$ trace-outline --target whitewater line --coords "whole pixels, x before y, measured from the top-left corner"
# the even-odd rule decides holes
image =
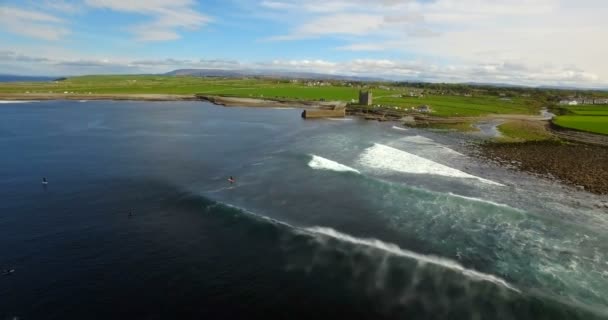
[[[422,174],[437,175],[449,177],[475,179],[484,183],[499,186],[504,186],[504,185],[490,180],[475,176],[447,166],[416,155],[391,147],[376,143],[373,146],[365,150],[359,157],[359,162],[365,166],[372,168],[414,174]]]
[[[231,208],[256,218],[297,231],[303,232],[311,236],[321,236],[330,237],[340,241],[347,242],[352,244],[370,247],[398,256],[413,259],[417,261],[421,264],[430,264],[457,272],[475,281],[484,281],[499,285],[516,292],[520,293],[521,291],[511,285],[502,278],[489,274],[466,268],[457,262],[448,259],[430,255],[425,255],[417,253],[401,248],[395,244],[387,243],[377,239],[370,239],[358,238],[342,233],[331,228],[318,226],[314,227],[302,228],[259,214],[231,204],[216,201],[216,202],[207,207],[222,206]]]
[[[30,103],[39,102],[41,101],[29,100],[0,100],[0,104],[11,104],[26,103]]]
[[[456,194],[449,192],[448,194],[451,196],[459,198],[477,202],[489,204],[500,207],[502,207],[517,210],[519,210],[506,204],[499,203],[488,200],[472,197],[464,196]]]
[[[341,172],[351,172],[359,174],[361,173],[358,170],[328,159],[315,155],[311,155],[312,159],[309,161],[308,166],[312,168],[318,170],[327,170]]]
[[[520,291],[511,285],[503,279],[496,276],[465,268],[460,264],[454,261],[448,259],[435,256],[419,254],[408,250],[403,249],[394,244],[386,243],[376,239],[366,239],[358,238],[342,233],[330,228],[322,227],[314,227],[303,229],[310,233],[329,237],[354,244],[375,248],[397,256],[413,259],[423,264],[431,264],[452,270],[477,281],[487,281],[504,287],[519,293]]]
[[[461,156],[465,156],[465,155],[459,152],[445,146],[439,143],[438,143],[432,139],[423,136],[417,135],[415,136],[409,136],[401,138],[400,140],[417,144],[430,145],[436,146],[437,147],[443,151]]]

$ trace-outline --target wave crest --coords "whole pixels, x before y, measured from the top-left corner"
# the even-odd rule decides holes
[[[331,160],[316,155],[312,155],[311,154],[312,158],[308,164],[311,168],[319,170],[327,170],[341,172],[353,172],[358,174],[360,173],[358,170]]]
[[[417,174],[429,174],[450,177],[474,179],[487,184],[502,186],[502,184],[466,173],[462,171],[446,166],[407,152],[384,145],[380,144],[374,144],[374,146],[365,150],[360,157],[359,162],[368,167],[372,168],[395,171],[399,172]]]

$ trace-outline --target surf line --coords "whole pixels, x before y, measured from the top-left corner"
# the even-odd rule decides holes
[[[457,272],[475,281],[486,281],[506,288],[516,292],[520,293],[522,292],[500,277],[465,268],[460,264],[454,261],[444,258],[416,253],[402,248],[394,244],[383,242],[377,239],[369,239],[357,238],[353,236],[339,232],[331,228],[318,226],[314,227],[301,228],[242,208],[231,204],[216,201],[209,207],[222,206],[230,208],[254,218],[266,221],[273,224],[282,226],[294,232],[313,237],[329,237],[340,241],[368,247],[378,249],[393,255],[413,259],[422,264],[430,264]]]
[[[359,163],[367,167],[384,170],[415,174],[426,174],[443,176],[457,178],[475,179],[481,182],[492,185],[501,186],[505,185],[490,180],[475,176],[430,160],[398,149],[381,144],[375,143],[373,146],[365,150],[359,157]]]
[[[312,234],[320,235],[333,238],[342,241],[358,245],[366,246],[387,252],[396,256],[404,257],[416,260],[420,263],[425,263],[434,265],[454,271],[476,281],[484,281],[499,285],[516,292],[520,293],[522,292],[503,279],[496,276],[465,268],[460,264],[454,261],[444,258],[416,253],[408,250],[403,249],[394,244],[386,243],[376,239],[367,239],[357,238],[340,232],[330,228],[322,227],[312,227],[303,229]]]
[[[358,170],[331,160],[315,155],[311,155],[312,158],[307,165],[313,169],[322,170],[327,170],[341,172],[351,172],[359,174],[361,173]]]

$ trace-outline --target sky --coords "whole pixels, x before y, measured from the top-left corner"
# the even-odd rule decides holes
[[[89,74],[162,73],[181,68],[246,69],[315,72],[329,74],[379,77],[394,80],[441,82],[476,82],[527,85],[553,85],[608,88],[608,5],[605,0],[149,0],[0,0],[0,73],[7,74],[60,76]]]

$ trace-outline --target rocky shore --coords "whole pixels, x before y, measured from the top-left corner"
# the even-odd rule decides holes
[[[555,179],[583,190],[598,194],[608,194],[608,147],[604,146],[578,143],[566,143],[555,141],[539,141],[535,142],[511,143],[499,143],[491,142],[480,145],[480,156],[499,165],[543,176],[543,177]]]
[[[217,105],[220,105],[228,107],[234,106],[243,107],[279,107],[302,108],[322,108],[332,109],[336,107],[345,107],[346,103],[339,101],[315,101],[297,100],[279,99],[275,100],[265,99],[250,98],[230,97],[206,95],[198,94],[195,96],[197,100],[207,101]]]

